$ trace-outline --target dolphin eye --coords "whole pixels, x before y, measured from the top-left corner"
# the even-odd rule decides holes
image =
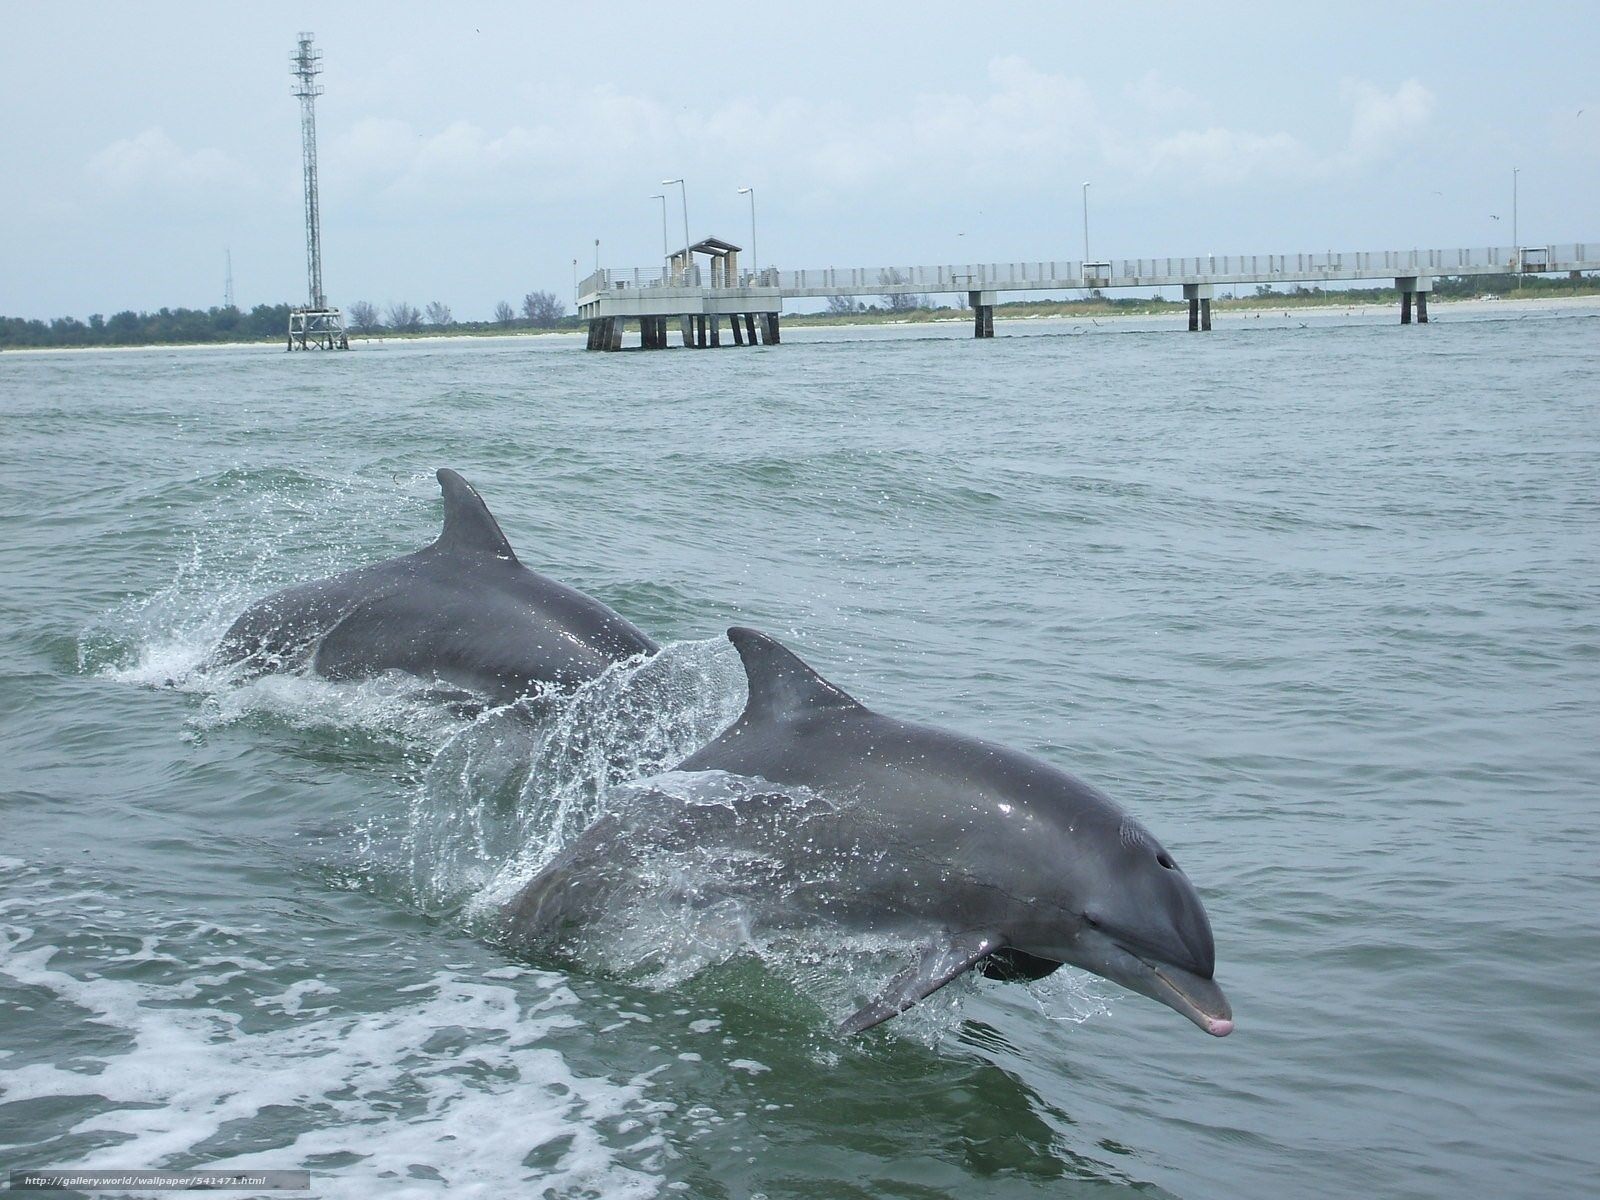
[[[1175,870],[1176,866],[1175,862],[1165,851],[1161,851],[1156,856],[1158,864],[1162,867],[1169,870]]]

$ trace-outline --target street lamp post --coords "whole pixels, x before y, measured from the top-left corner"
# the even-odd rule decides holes
[[[1518,236],[1518,177],[1520,169],[1513,167],[1513,247],[1514,253],[1520,249],[1520,244]]]
[[[661,201],[662,207],[663,237],[663,247],[664,269],[670,272],[670,255],[668,247],[667,218],[667,202],[664,194],[658,194],[650,197]]]
[[[747,194],[750,199],[751,227],[751,250],[752,268],[759,280],[759,261],[756,248],[756,233],[755,194],[752,186],[738,188],[738,194]]]
[[[685,257],[684,268],[686,276],[690,264],[689,243],[689,225],[687,216],[686,185],[683,177],[661,181],[662,186],[679,185],[682,199],[685,246]]]
[[[1082,185],[1082,196],[1084,243],[1084,262],[1086,267],[1090,260],[1089,222],[1087,196],[1090,183],[1086,180]]]
[[[1520,291],[1520,282],[1522,270],[1522,265],[1518,227],[1518,177],[1520,169],[1513,167],[1513,204],[1512,208],[1513,216],[1513,263],[1516,273],[1514,279],[1514,290]]]

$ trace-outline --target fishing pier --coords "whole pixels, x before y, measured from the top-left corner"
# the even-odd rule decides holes
[[[974,338],[993,338],[993,312],[999,293],[1180,287],[1188,306],[1188,330],[1198,332],[1211,330],[1211,303],[1219,286],[1343,283],[1391,279],[1400,296],[1400,323],[1428,323],[1427,299],[1436,278],[1450,276],[1580,273],[1600,270],[1600,243],[1521,247],[1116,259],[1101,262],[1043,261],[930,266],[739,270],[737,245],[709,237],[668,256],[655,268],[598,269],[578,286],[578,315],[587,322],[589,350],[622,350],[624,324],[638,322],[640,349],[668,349],[674,324],[685,348],[721,347],[721,328],[726,317],[732,345],[776,344],[784,300],[835,296],[962,295],[973,312]]]

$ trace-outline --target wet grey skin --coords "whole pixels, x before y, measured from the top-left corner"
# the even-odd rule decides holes
[[[394,669],[466,691],[499,704],[553,689],[568,689],[594,678],[614,663],[659,649],[649,637],[599,601],[523,566],[480,496],[457,472],[443,468],[436,473],[443,493],[444,521],[439,539],[417,552],[285,589],[255,603],[229,628],[212,657],[212,665],[243,664],[261,673],[305,668],[332,679],[360,679]]]
[[[756,630],[733,628],[728,633],[748,673],[749,700],[741,716],[716,739],[681,763],[679,772],[721,772],[766,781],[776,794],[754,794],[735,804],[658,804],[643,815],[611,814],[601,819],[528,884],[504,910],[506,940],[516,949],[561,949],[585,923],[612,911],[654,848],[722,846],[730,851],[788,856],[789,877],[778,881],[760,914],[768,924],[792,926],[805,920],[848,930],[911,936],[925,949],[880,995],[840,1024],[842,1032],[857,1033],[887,1020],[972,968],[1000,979],[1036,979],[1070,963],[1170,1007],[1213,1036],[1226,1036],[1234,1027],[1230,1005],[1214,979],[1214,946],[1209,920],[1192,883],[1170,855],[1137,821],[1097,790],[1041,760],[986,741],[877,714],[828,682],[784,646]],[[786,786],[808,797],[790,817],[786,840],[772,836],[772,812]]]

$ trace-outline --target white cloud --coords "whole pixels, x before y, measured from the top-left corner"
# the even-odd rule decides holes
[[[1434,108],[1434,95],[1415,79],[1408,79],[1391,93],[1366,80],[1347,79],[1340,86],[1341,99],[1351,110],[1351,125],[1348,150],[1350,158],[1358,162],[1374,161],[1387,157],[1420,137],[1430,122]]]
[[[186,152],[160,127],[152,127],[131,138],[117,141],[94,155],[86,165],[89,176],[107,190],[120,195],[141,194],[204,207],[209,201],[231,197],[255,187],[255,176],[247,167],[218,149],[204,148]]]
[[[1110,151],[1110,158],[1126,171],[1156,176],[1185,177],[1209,184],[1233,184],[1268,178],[1303,177],[1318,170],[1316,158],[1298,139],[1285,132],[1267,134],[1217,127],[1200,130],[1186,130],[1155,139],[1118,144]]]
[[[674,173],[705,180],[735,163],[741,175],[822,202],[875,191],[888,197],[1009,178],[1026,187],[1050,187],[1106,169],[1137,181],[1188,181],[1224,187],[1320,178],[1380,161],[1421,134],[1431,117],[1434,97],[1414,79],[1390,91],[1363,80],[1347,80],[1339,92],[1352,120],[1346,144],[1315,147],[1289,130],[1240,128],[1209,120],[1199,99],[1149,72],[1130,90],[1143,101],[1103,106],[1083,79],[1042,69],[1014,54],[989,61],[984,85],[975,90],[907,94],[864,119],[825,100],[796,96],[768,102],[737,96],[710,111],[691,111],[605,86],[574,97],[536,121],[494,129],[459,119],[429,131],[395,119],[362,119],[331,141],[325,184],[349,195],[453,210],[484,204],[573,201]]]
[[[1151,117],[1161,120],[1195,119],[1210,120],[1210,105],[1204,98],[1180,86],[1169,83],[1161,73],[1153,69],[1122,89],[1125,97]]]

